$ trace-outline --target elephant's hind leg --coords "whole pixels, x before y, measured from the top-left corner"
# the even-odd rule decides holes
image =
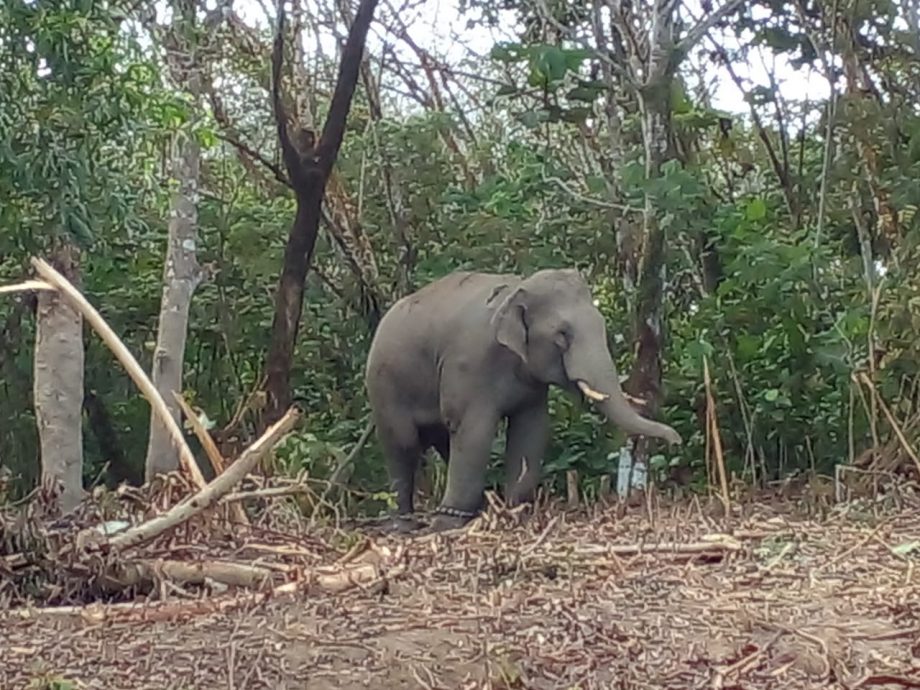
[[[390,420],[377,424],[377,436],[386,458],[388,473],[392,490],[396,493],[398,515],[407,516],[414,512],[415,475],[422,455],[422,450],[417,429],[411,422],[401,420],[397,421]]]

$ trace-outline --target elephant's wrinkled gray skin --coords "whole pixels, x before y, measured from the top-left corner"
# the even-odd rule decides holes
[[[525,279],[512,275],[458,272],[434,282],[395,303],[381,320],[370,350],[366,370],[366,384],[378,438],[387,459],[390,480],[397,495],[398,515],[406,530],[413,527],[415,473],[423,452],[433,446],[448,463],[447,487],[432,528],[437,531],[462,525],[479,513],[490,451],[501,418],[507,418],[505,499],[511,506],[530,501],[538,484],[549,431],[547,404],[548,385],[555,385],[593,399],[609,420],[630,434],[658,437],[672,444],[681,444],[680,436],[672,427],[641,417],[624,397],[607,344],[604,319],[594,305],[588,286],[575,269],[542,270]]]

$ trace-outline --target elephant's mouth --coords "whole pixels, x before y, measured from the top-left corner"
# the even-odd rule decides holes
[[[611,397],[607,394],[599,392],[590,387],[584,380],[578,379],[576,382],[579,388],[586,397],[597,402],[602,402]]]

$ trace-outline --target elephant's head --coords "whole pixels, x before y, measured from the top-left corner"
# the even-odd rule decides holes
[[[537,380],[569,389],[580,389],[584,395],[598,404],[608,419],[628,433],[662,438],[672,444],[681,444],[681,437],[672,427],[642,417],[635,411],[624,396],[607,343],[605,323],[602,315],[594,305],[590,289],[578,271],[573,269],[554,269],[537,272],[523,281],[504,298],[493,317],[497,341],[520,357],[526,371]]]

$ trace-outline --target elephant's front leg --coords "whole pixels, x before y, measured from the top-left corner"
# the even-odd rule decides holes
[[[544,458],[549,437],[550,422],[545,398],[538,403],[517,412],[509,418],[508,422],[505,457],[506,474],[505,491],[505,500],[508,505],[513,506],[532,501],[541,478]]]
[[[450,460],[448,467],[446,490],[436,517],[432,524],[432,530],[439,531],[462,526],[477,515],[481,507],[488,463],[499,420],[498,415],[490,411],[475,408],[464,416],[450,436]]]

